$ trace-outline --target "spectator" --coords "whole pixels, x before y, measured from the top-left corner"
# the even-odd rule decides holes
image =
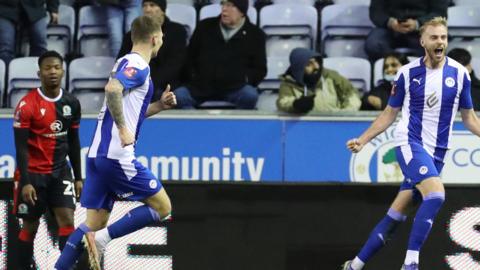
[[[167,4],[166,0],[143,0],[143,13],[148,16],[156,18],[161,21],[163,21],[162,28],[164,34],[163,43],[156,57],[152,58],[150,62],[150,72],[153,82],[155,91],[152,100],[154,101],[159,99],[164,89],[166,89],[167,84],[171,84],[171,90],[179,86],[181,69],[185,59],[186,51],[187,33],[185,27],[178,23],[172,22],[165,14]],[[117,57],[118,59],[131,51],[132,47],[131,33],[130,31],[125,34],[120,51]]]
[[[370,18],[376,27],[372,30],[367,38],[365,46],[366,52],[372,62],[393,51],[397,48],[408,48],[413,50],[415,55],[424,55],[424,50],[420,45],[418,31],[419,27],[425,22],[437,16],[446,17],[449,0],[372,0],[370,7]]]
[[[471,94],[473,105],[475,111],[480,111],[480,80],[477,78],[471,65],[472,56],[468,51],[462,48],[455,48],[450,51],[447,56],[453,59],[461,64],[466,67],[469,73],[471,80]]]
[[[120,48],[122,44],[122,40],[124,33],[130,31],[131,24],[136,17],[140,16],[141,11],[141,0],[98,0],[99,3],[103,4],[106,9],[107,21],[107,25],[109,33],[109,45],[111,49],[111,56],[116,57],[119,52]]]
[[[400,67],[408,63],[409,62],[406,56],[394,52],[389,54],[384,57],[383,70],[383,79],[378,82],[378,85],[367,94],[363,96],[361,110],[384,110],[388,102],[391,91],[396,74]]]
[[[353,87],[349,80],[341,76],[335,71],[323,68],[323,61],[319,53],[303,48],[296,48],[290,54],[290,65],[285,74],[281,76],[281,82],[277,104],[278,110],[293,113],[322,112],[343,111],[357,111],[361,104],[358,90]]]
[[[22,29],[28,30],[30,49],[29,56],[39,56],[47,50],[47,24],[48,22],[46,14],[47,9],[51,17],[50,23],[54,24],[58,23],[58,12],[59,0],[0,0],[0,57],[7,65],[15,56],[15,36],[21,37],[21,35],[16,35],[16,26],[20,25]]]
[[[258,27],[251,23],[246,15],[249,5],[248,0],[229,0],[222,2],[222,8],[221,13],[218,17],[205,19],[200,22],[193,33],[187,52],[185,85],[175,90],[179,108],[192,109],[203,101],[212,100],[229,101],[241,109],[254,109],[258,98],[257,86],[266,74],[266,61],[265,34]]]

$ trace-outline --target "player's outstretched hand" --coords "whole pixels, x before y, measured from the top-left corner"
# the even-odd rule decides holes
[[[35,201],[37,200],[37,197],[35,189],[32,184],[28,184],[22,187],[22,197],[24,201],[32,205],[35,205]]]
[[[346,145],[348,149],[354,153],[358,153],[363,147],[364,145],[357,139],[359,138],[356,138],[349,140]]]
[[[119,130],[119,135],[121,142],[121,146],[124,147],[134,144],[135,140],[134,135],[128,130],[129,129],[125,127],[120,129]]]
[[[161,102],[162,110],[165,110],[170,109],[176,106],[177,104],[176,97],[174,93],[171,90],[170,84],[167,84],[167,86],[163,93],[162,93],[160,101]]]

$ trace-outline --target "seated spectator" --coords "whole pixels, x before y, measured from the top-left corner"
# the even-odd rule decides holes
[[[303,48],[296,48],[290,54],[290,65],[285,74],[280,77],[281,81],[277,106],[279,110],[292,113],[322,112],[345,111],[358,111],[361,104],[358,90],[353,86],[349,80],[343,77],[335,71],[322,68],[323,61],[319,53]]]
[[[384,110],[388,102],[388,101],[396,74],[400,67],[408,63],[407,57],[398,53],[391,53],[384,56],[383,71],[383,79],[379,81],[376,87],[366,94],[364,96],[362,100],[362,105],[361,110]]]
[[[420,46],[418,31],[419,27],[425,22],[437,16],[446,17],[449,0],[388,0],[372,0],[370,7],[370,18],[376,27],[370,33],[366,40],[365,49],[371,61],[374,61],[393,51],[397,48],[408,48],[414,51],[414,54],[420,56],[424,54],[424,49]]]
[[[476,76],[471,64],[472,57],[470,53],[466,50],[462,48],[455,48],[450,51],[447,56],[455,60],[467,68],[471,79],[471,94],[473,105],[475,111],[480,111],[480,80]]]
[[[47,30],[48,18],[46,13],[47,9],[51,17],[50,24],[58,24],[58,12],[59,0],[51,0],[47,1],[43,0],[33,1],[9,0],[0,0],[0,57],[7,65],[15,57],[16,37],[20,37],[22,32],[16,33],[17,26],[20,25],[22,30],[28,30],[28,33],[30,49],[29,56],[39,56],[47,51]]]
[[[179,86],[181,70],[185,59],[187,42],[187,33],[185,27],[178,23],[171,21],[165,14],[167,4],[167,0],[143,0],[143,14],[163,21],[162,30],[164,34],[163,39],[163,44],[156,57],[152,58],[149,64],[151,76],[154,87],[154,93],[152,101],[156,101],[160,98],[163,91],[169,83],[172,90]],[[120,51],[117,58],[119,58],[130,52],[132,48],[131,32],[130,31],[125,34]]]
[[[107,22],[107,26],[109,33],[109,45],[111,50],[110,53],[112,57],[117,56],[121,46],[124,33],[130,31],[131,24],[135,18],[139,16],[141,12],[141,0],[96,0],[104,6],[106,10]]]
[[[247,16],[248,0],[229,0],[222,2],[221,14],[217,17],[205,19],[199,22],[191,38],[187,54],[185,69],[185,86],[175,89],[175,94],[177,98],[178,108],[192,109],[204,101],[218,100],[232,102],[238,109],[254,109],[258,98],[258,92],[256,87],[266,75],[266,60],[265,35],[262,30],[250,22]]]

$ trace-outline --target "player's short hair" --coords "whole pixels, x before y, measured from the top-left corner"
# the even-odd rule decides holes
[[[428,21],[425,22],[419,29],[420,36],[423,35],[423,34],[428,26],[437,26],[442,25],[446,28],[448,28],[447,20],[445,17],[437,16]]]
[[[131,37],[133,43],[143,42],[147,42],[154,33],[161,31],[161,22],[152,18],[148,16],[143,15],[136,18],[133,22],[131,28]]]
[[[59,59],[59,60],[63,66],[63,62],[64,60],[63,58],[57,51],[51,50],[52,51],[47,51],[40,56],[38,60],[38,65],[40,69],[41,65],[46,58],[51,58],[51,57]]]

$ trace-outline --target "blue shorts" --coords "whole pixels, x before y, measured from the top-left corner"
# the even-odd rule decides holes
[[[95,158],[87,158],[86,167],[87,174],[81,197],[81,205],[88,209],[105,209],[111,212],[115,199],[126,199],[135,201],[139,201],[147,198],[155,194],[161,190],[162,186],[160,181],[146,168],[136,160],[128,162],[100,157]]]
[[[400,191],[405,190],[413,190],[418,192],[415,186],[425,179],[432,177],[439,177],[439,176],[444,165],[443,161],[438,160],[429,155],[423,147],[417,144],[406,145],[395,147],[397,159],[405,179],[400,187]]]

